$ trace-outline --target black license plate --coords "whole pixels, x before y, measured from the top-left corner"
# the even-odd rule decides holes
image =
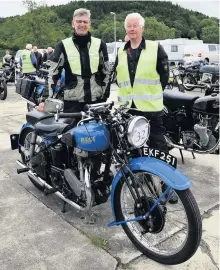
[[[165,162],[175,168],[177,167],[177,158],[176,158],[168,153],[160,150],[146,147],[144,147],[142,148],[143,154],[144,156],[151,157],[161,160]]]

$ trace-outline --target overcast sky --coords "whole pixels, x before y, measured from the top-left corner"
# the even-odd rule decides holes
[[[219,4],[219,0],[202,0],[198,1],[188,0],[172,0],[171,2],[175,4],[177,4],[176,3],[185,8],[194,10],[205,14],[209,16],[212,16],[220,18]],[[22,5],[22,0],[0,0],[0,17],[6,17],[18,15],[22,15],[27,12],[26,8]],[[49,5],[56,5],[65,4],[71,1],[69,0],[43,0],[42,2],[44,2]],[[36,2],[40,2],[40,1],[41,0],[35,0]]]

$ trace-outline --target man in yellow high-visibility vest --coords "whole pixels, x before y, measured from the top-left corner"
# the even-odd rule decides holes
[[[77,112],[83,110],[85,104],[97,103],[105,101],[109,97],[110,89],[110,69],[106,44],[100,39],[91,36],[89,31],[91,24],[90,18],[91,14],[89,10],[81,8],[74,11],[72,25],[74,31],[72,36],[57,43],[54,51],[50,59],[52,64],[51,65],[49,76],[49,95],[52,96],[57,82],[61,76],[62,70],[65,70],[64,106],[64,112]]]
[[[34,74],[36,73],[37,61],[37,60],[34,53],[32,51],[32,44],[27,44],[26,47],[27,48],[23,50],[21,54],[20,60],[22,68],[22,73],[25,74]]]
[[[135,115],[142,115],[150,121],[151,131],[148,144],[150,147],[169,152],[164,136],[165,130],[163,123],[162,117],[163,113],[163,90],[168,82],[169,76],[168,57],[162,46],[156,41],[145,40],[142,34],[144,30],[144,19],[139,13],[130,13],[125,20],[125,28],[128,39],[127,43],[119,48],[115,66],[117,77],[117,83],[119,87],[118,94],[118,101],[122,104],[129,102],[129,112]],[[170,202],[175,203],[177,202],[177,198],[174,193]]]

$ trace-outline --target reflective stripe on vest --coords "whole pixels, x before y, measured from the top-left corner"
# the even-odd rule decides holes
[[[118,97],[118,101],[123,102],[135,100],[154,100],[161,99],[163,95],[162,92],[161,94],[155,95],[134,95],[124,96],[120,96]]]
[[[72,73],[77,75],[81,75],[81,64],[79,51],[77,49],[72,39],[72,37],[62,40],[67,56],[70,66]],[[101,42],[101,40],[97,38],[91,37],[91,42],[89,50],[90,65],[91,73],[93,74],[97,72],[98,71],[99,61],[99,50]]]
[[[127,52],[122,46],[118,52],[117,80],[119,87],[118,94],[118,98],[119,102],[123,102],[129,101],[128,107],[132,106],[131,105],[133,100],[137,108],[142,111],[161,111],[163,108],[163,100],[162,87],[160,82],[160,78],[156,70],[158,45],[158,42],[152,41],[145,41],[146,49],[142,49],[137,66],[133,87],[131,87],[127,58]]]
[[[140,84],[151,85],[155,85],[160,84],[160,80],[159,79],[157,80],[139,79],[137,77],[134,81],[135,84]],[[119,87],[131,86],[130,81],[126,81],[118,83]]]
[[[31,52],[28,50],[23,50],[21,55],[22,63],[22,72],[25,73],[31,73],[36,71],[36,70],[33,65],[31,61],[31,55],[30,57]]]

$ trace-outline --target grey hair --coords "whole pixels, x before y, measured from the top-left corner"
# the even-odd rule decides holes
[[[32,44],[27,44],[26,47],[27,50],[32,50]]]
[[[140,26],[143,27],[144,27],[145,23],[145,21],[143,17],[138,13],[131,13],[127,15],[124,23],[124,27],[126,28],[127,22],[127,20],[131,18],[138,19],[139,21]]]
[[[76,9],[73,14],[73,19],[78,16],[80,16],[87,15],[89,18],[89,22],[90,20],[91,14],[90,10],[82,8],[78,8],[80,9]]]

